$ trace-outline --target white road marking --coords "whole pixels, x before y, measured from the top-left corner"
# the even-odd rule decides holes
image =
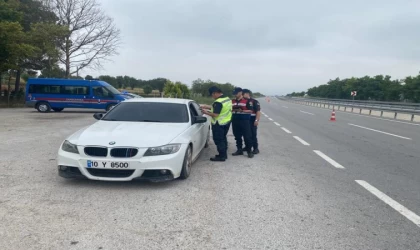
[[[306,146],[310,146],[311,145],[299,137],[297,136],[293,136],[293,137],[304,145]]]
[[[381,200],[397,211],[419,227],[420,227],[420,216],[419,216],[399,203],[388,196],[376,188],[365,181],[363,180],[356,180],[356,182],[374,195]]]
[[[283,127],[280,128],[286,132],[286,133],[291,134],[292,132],[287,129]]]
[[[307,112],[300,110],[300,112],[311,115],[315,115],[315,114]]]
[[[320,151],[318,150],[314,150],[315,153],[335,167],[341,169],[346,169],[343,166],[332,159]]]
[[[401,136],[385,132],[369,128],[353,124],[349,123],[349,125],[361,128],[368,130],[370,130],[376,132],[385,134],[393,136],[404,139],[411,140],[413,139],[410,138]]]
[[[271,118],[267,118],[271,121],[273,121],[273,119]]]
[[[274,123],[275,125],[280,126],[281,126],[279,123],[275,122]]]
[[[283,106],[281,107],[288,108],[287,106]]]
[[[399,123],[412,125],[416,126],[420,126],[420,124],[416,123],[407,122],[394,120],[387,119],[376,117],[374,117],[366,115],[355,114],[353,113],[343,112],[343,113],[351,115],[359,116],[363,117],[367,117],[369,118],[381,120],[394,122]]]
[[[269,116],[264,114],[264,115],[267,119],[268,117]]]
[[[395,120],[387,119],[373,116],[369,115],[365,115],[353,113],[341,111],[336,110],[336,112],[341,112],[339,113],[351,115],[358,116],[375,119],[387,121],[399,123],[411,125],[416,126],[420,126],[420,123],[407,122]],[[328,109],[322,108],[310,106],[298,103],[292,103],[294,104],[311,108],[323,110],[328,111],[331,109]]]

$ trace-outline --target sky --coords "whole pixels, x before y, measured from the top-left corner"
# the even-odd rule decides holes
[[[125,0],[100,0],[101,5],[106,14],[113,18],[117,26],[121,31],[121,43],[118,55],[113,57],[110,62],[104,63],[103,70],[92,70],[83,72],[95,76],[104,74],[111,75],[127,75],[145,80],[162,77],[190,85],[192,81],[199,78],[223,83],[229,82],[235,85],[268,95],[283,95],[288,93],[305,91],[311,87],[326,83],[331,79],[383,74],[398,79],[411,75],[417,75],[420,70],[420,0],[355,0],[351,1],[327,0],[297,0],[293,1],[275,0]]]

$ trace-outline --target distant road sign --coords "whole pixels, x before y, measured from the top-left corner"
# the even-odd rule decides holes
[[[351,91],[351,96],[356,96],[357,95],[357,91]]]

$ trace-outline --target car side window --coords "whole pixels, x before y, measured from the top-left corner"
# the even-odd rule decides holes
[[[195,102],[192,102],[192,104],[197,113],[197,116],[201,116],[204,114],[202,114],[200,106]]]

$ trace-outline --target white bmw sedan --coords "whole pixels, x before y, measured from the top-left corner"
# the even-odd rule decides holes
[[[60,146],[57,159],[59,175],[65,178],[86,178],[94,180],[115,181],[147,180],[152,181],[165,181],[178,178],[185,179],[189,177],[193,163],[198,157],[201,151],[208,146],[210,135],[210,117],[202,114],[199,105],[193,100],[157,98],[135,98],[123,101],[105,114],[98,113],[93,116],[99,121],[72,134]]]

